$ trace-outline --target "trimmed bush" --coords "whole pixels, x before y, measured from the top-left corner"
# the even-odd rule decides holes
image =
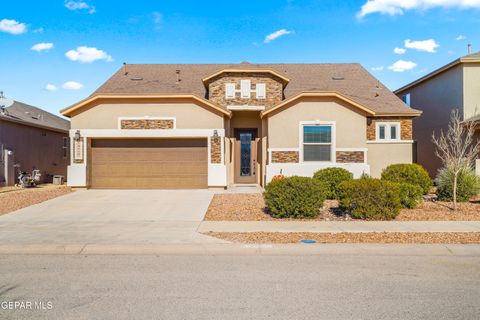
[[[263,195],[269,212],[274,218],[312,218],[317,217],[326,197],[327,189],[325,185],[317,180],[306,177],[293,176],[271,182],[265,187],[265,191]]]
[[[352,217],[367,220],[390,220],[395,218],[401,208],[401,204],[399,194],[400,193],[398,184],[390,181],[370,178],[372,179],[362,179],[346,181],[340,184],[340,204]]]
[[[387,180],[399,183],[408,183],[420,186],[422,189],[423,194],[427,194],[432,186],[432,181],[428,173],[421,165],[415,164],[395,164],[389,166],[382,171],[381,178]]]
[[[399,193],[400,201],[402,207],[412,209],[416,207],[421,201],[421,199],[423,192],[422,188],[420,186],[411,184],[409,183],[399,183],[398,185],[399,189]]]
[[[317,171],[314,175],[313,178],[321,182],[325,183],[326,187],[328,188],[327,193],[327,199],[338,199],[339,193],[339,184],[344,181],[353,180],[353,174],[349,171],[345,169],[341,168],[331,167],[333,168],[328,168]]]
[[[457,179],[457,202],[465,202],[470,200],[474,196],[479,193],[480,189],[480,179],[471,168],[466,168],[460,172]],[[454,175],[452,171],[446,168],[442,168],[438,173],[436,181],[438,186],[437,191],[438,199],[441,201],[453,201],[453,187]]]

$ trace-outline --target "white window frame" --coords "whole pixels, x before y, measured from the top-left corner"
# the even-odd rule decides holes
[[[300,121],[299,126],[299,163],[305,163],[314,164],[316,163],[321,164],[336,163],[336,121],[324,121],[316,120],[314,121]],[[331,143],[308,143],[314,145],[331,145],[331,152],[330,161],[304,161],[304,149],[303,134],[304,136],[303,128],[306,126],[331,126]]]
[[[256,99],[266,99],[266,84],[264,83],[258,83],[255,88],[256,90]]]
[[[376,122],[376,128],[375,126],[376,134],[376,141],[385,142],[396,141],[400,141],[401,139],[401,127],[400,122]],[[397,136],[395,139],[391,139],[391,128],[396,126],[397,130]],[[380,139],[380,126],[385,126],[385,139]]]
[[[236,87],[235,83],[226,83],[225,86],[225,99],[234,99],[236,95]],[[231,89],[231,91],[233,95],[228,95],[229,91],[229,86]]]
[[[242,99],[250,99],[251,97],[251,80],[240,80],[240,94]]]

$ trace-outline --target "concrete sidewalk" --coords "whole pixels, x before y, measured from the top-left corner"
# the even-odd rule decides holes
[[[329,233],[350,232],[354,233],[359,232],[480,232],[480,221],[203,221],[196,231],[204,233],[209,231],[218,232],[310,232]]]

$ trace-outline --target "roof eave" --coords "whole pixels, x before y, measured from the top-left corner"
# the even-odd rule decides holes
[[[68,133],[70,129],[64,129],[56,127],[47,126],[47,125],[38,124],[26,121],[24,121],[20,119],[15,119],[5,116],[0,115],[0,120],[4,120],[9,122],[16,123],[22,125],[33,127],[46,130],[58,132],[63,133]]]
[[[210,107],[231,117],[231,111],[222,108],[208,101],[193,94],[183,94],[161,95],[128,95],[124,94],[120,95],[98,94],[84,99],[77,103],[61,110],[60,109],[60,113],[65,116],[70,117],[72,112],[81,108],[97,100],[104,99],[191,99]]]
[[[351,99],[335,91],[316,91],[312,92],[311,91],[307,92],[302,92],[297,95],[285,100],[274,106],[269,109],[265,110],[261,113],[262,119],[266,115],[273,111],[278,109],[288,104],[300,99],[310,97],[334,97],[346,102],[360,109],[368,114],[373,115],[376,113],[374,111]]]
[[[283,83],[285,86],[289,83],[290,79],[287,78],[275,71],[270,69],[222,69],[211,75],[202,79],[202,81],[205,87],[207,87],[209,81],[214,78],[224,73],[269,73],[281,79]]]
[[[420,78],[406,85],[401,87],[393,92],[395,93],[393,94],[398,94],[425,81],[458,65],[464,63],[480,63],[480,59],[476,58],[467,58],[463,57],[465,58],[459,58],[451,62],[444,66],[439,68]]]

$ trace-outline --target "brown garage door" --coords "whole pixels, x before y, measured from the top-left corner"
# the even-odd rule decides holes
[[[92,139],[91,154],[91,188],[149,189],[208,188],[208,166],[207,139]]]

